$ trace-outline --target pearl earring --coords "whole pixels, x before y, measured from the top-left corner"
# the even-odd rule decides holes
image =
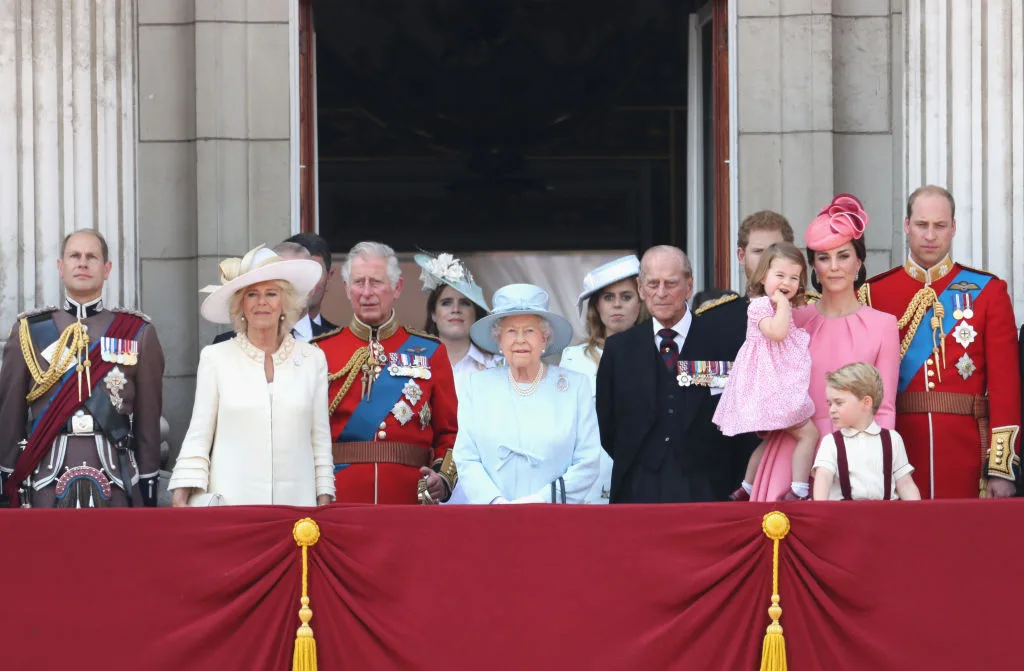
[[[279,319],[280,321],[284,321],[285,318],[283,314],[282,314]]]

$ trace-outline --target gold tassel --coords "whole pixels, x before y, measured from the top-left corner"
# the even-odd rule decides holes
[[[764,636],[760,671],[787,671],[786,651],[783,630],[779,622],[782,612],[778,587],[778,569],[779,541],[787,535],[790,529],[790,523],[787,516],[783,513],[778,511],[772,511],[763,516],[762,529],[766,536],[773,541],[773,572],[771,605],[768,610],[771,621]]]
[[[299,613],[301,624],[297,631],[293,655],[292,671],[317,671],[317,657],[316,644],[313,631],[309,624],[313,614],[309,606],[310,600],[308,596],[308,548],[317,543],[321,535],[318,526],[312,519],[307,517],[296,522],[293,529],[293,536],[297,544],[301,547],[302,555],[302,595],[300,600],[301,606]]]

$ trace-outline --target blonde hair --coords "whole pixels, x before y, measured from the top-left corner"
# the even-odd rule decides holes
[[[842,367],[826,375],[827,386],[838,391],[845,391],[851,393],[858,399],[865,397],[871,397],[873,404],[873,413],[877,413],[883,398],[884,389],[883,384],[879,371],[871,364],[856,362]]]
[[[283,319],[279,324],[278,335],[289,333],[293,327],[302,316],[305,309],[306,297],[300,297],[290,282],[283,280],[271,280],[280,289],[283,303],[282,310]],[[229,305],[229,314],[236,334],[245,334],[247,330],[247,325],[242,306],[244,295],[251,285],[239,289],[232,295]]]
[[[791,242],[779,242],[771,245],[763,252],[756,268],[749,278],[747,288],[748,294],[751,298],[766,296],[763,284],[771,264],[775,260],[780,258],[797,264],[801,267],[799,286],[796,294],[790,301],[795,306],[800,306],[806,304],[807,262],[802,252]]]

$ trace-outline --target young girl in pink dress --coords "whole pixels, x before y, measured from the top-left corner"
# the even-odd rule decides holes
[[[797,441],[792,460],[792,485],[782,500],[807,499],[809,492],[808,479],[819,432],[811,420],[815,406],[808,393],[811,365],[808,334],[793,323],[792,308],[804,304],[807,264],[801,251],[792,243],[779,242],[765,250],[748,286],[749,303],[746,341],[737,354],[729,379],[713,419],[724,435],[731,436],[742,433],[786,431]],[[735,500],[747,500],[752,490],[752,483],[764,449],[764,441],[750,457],[742,487],[731,496]]]

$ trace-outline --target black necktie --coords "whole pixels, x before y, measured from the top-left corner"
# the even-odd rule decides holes
[[[663,328],[658,331],[658,335],[660,339],[659,346],[659,352],[669,372],[675,374],[679,357],[679,351],[675,339],[677,334],[673,329]]]

